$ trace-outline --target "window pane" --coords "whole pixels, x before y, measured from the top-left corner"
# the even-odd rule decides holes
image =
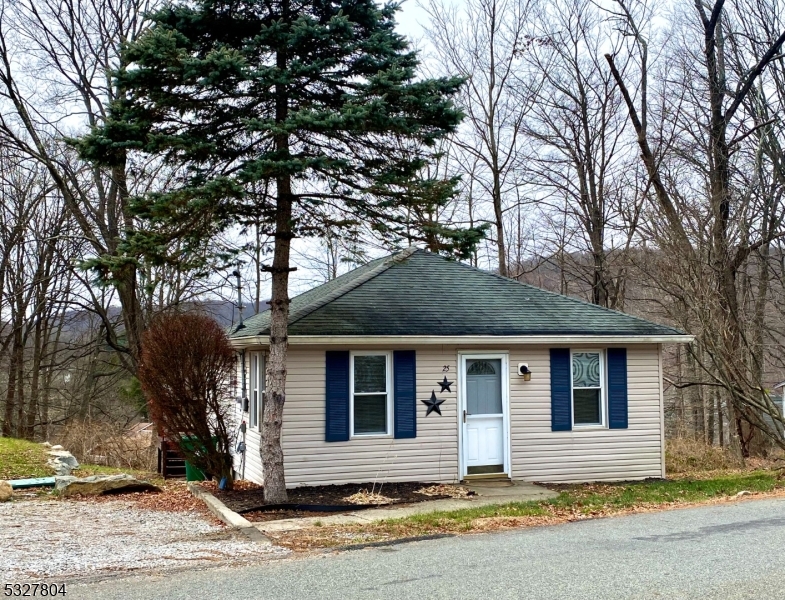
[[[573,380],[573,387],[600,387],[600,357],[599,353],[573,353],[572,358]]]
[[[386,392],[386,356],[381,355],[377,356],[354,356],[354,393],[361,393]]]
[[[383,434],[387,433],[386,414],[386,394],[378,394],[380,395],[354,396],[354,434]]]
[[[257,373],[256,358],[256,354],[251,354],[250,366],[249,371],[249,385],[251,390],[256,389],[256,377]]]
[[[574,415],[574,420],[576,425],[585,424],[601,424],[600,401],[600,390],[596,389],[577,389],[573,391]]]
[[[494,375],[501,372],[500,367],[501,360],[476,360],[472,361],[467,361],[467,365],[470,365],[467,371],[467,375]]]
[[[500,359],[474,361],[472,365],[467,361],[468,367],[466,381],[467,405],[468,414],[472,415],[483,414],[499,414],[503,413],[502,404],[501,363]]]

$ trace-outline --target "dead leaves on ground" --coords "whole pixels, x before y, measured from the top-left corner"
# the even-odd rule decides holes
[[[239,491],[242,490],[262,489],[262,486],[253,482],[245,480],[235,480],[233,483],[233,490]],[[199,485],[212,493],[218,491],[218,482],[212,480],[210,481],[204,481],[198,482]]]
[[[369,492],[364,489],[356,493],[346,497],[345,500],[350,503],[356,505],[371,505],[375,504],[382,505],[391,504],[397,501],[399,499],[385,496],[379,493]]]
[[[102,502],[115,501],[122,501],[131,503],[134,507],[139,509],[169,512],[186,512],[195,513],[207,519],[214,524],[224,524],[210,513],[201,499],[194,497],[188,489],[185,481],[168,480],[155,483],[162,488],[162,492],[134,492],[102,495],[98,496],[74,496],[62,501]]]
[[[416,493],[428,496],[446,496],[450,498],[465,498],[476,494],[464,486],[447,484],[435,484],[430,486],[422,488],[416,491]]]

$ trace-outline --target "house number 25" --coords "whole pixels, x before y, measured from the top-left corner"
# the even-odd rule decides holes
[[[450,370],[450,366],[448,365],[444,365],[443,368],[443,372],[449,372]]]

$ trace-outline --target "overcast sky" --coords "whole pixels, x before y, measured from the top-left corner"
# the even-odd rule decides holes
[[[418,4],[417,0],[404,0],[402,4],[402,8],[398,15],[398,29],[401,33],[410,37],[415,41],[422,37],[423,33],[421,24],[427,21],[427,15]]]

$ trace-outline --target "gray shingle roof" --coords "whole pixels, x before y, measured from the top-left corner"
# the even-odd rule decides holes
[[[681,331],[512,280],[418,249],[410,249],[372,262],[293,298],[290,307],[289,335],[328,336],[357,335],[369,336],[378,335],[458,336],[467,335],[512,336],[539,335],[594,335],[641,336],[684,335]],[[245,320],[243,328],[232,332],[232,338],[269,334],[270,310]]]

